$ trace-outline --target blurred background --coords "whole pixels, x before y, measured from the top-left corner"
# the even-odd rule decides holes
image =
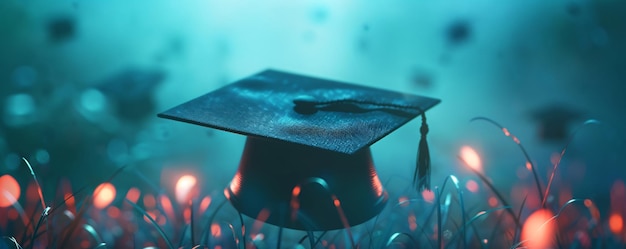
[[[555,177],[554,198],[590,198],[607,210],[612,189],[626,179],[624,156],[626,148],[626,2],[617,0],[497,1],[242,1],[190,0],[184,1],[0,0],[0,166],[0,175],[9,174],[24,182],[32,178],[20,158],[29,159],[46,192],[54,193],[61,182],[70,182],[73,189],[96,186],[124,164],[129,167],[115,178],[117,188],[171,189],[182,174],[196,174],[204,192],[221,192],[236,171],[246,137],[155,117],[157,113],[252,74],[270,68],[442,99],[442,103],[428,112],[430,149],[433,160],[433,185],[438,185],[449,173],[458,176],[463,184],[478,180],[458,159],[462,146],[469,146],[479,153],[481,169],[503,193],[509,193],[518,202],[535,187],[523,154],[514,142],[497,127],[482,121],[469,122],[480,115],[497,121],[518,137],[532,158],[544,187],[561,150],[572,134],[586,119],[596,119],[601,123],[584,126],[573,139]],[[388,186],[389,191],[410,187],[419,136],[420,121],[416,119],[372,146],[376,166],[383,183],[398,176],[403,181]]]

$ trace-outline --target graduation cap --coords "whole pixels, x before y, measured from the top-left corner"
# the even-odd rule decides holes
[[[305,230],[331,230],[359,224],[377,215],[382,209],[387,200],[387,194],[382,185],[375,170],[369,146],[416,117],[422,115],[420,151],[414,179],[418,189],[429,188],[429,178],[430,162],[426,140],[428,129],[424,112],[440,102],[436,99],[271,70],[266,70],[228,85],[159,114],[161,117],[245,135],[247,139],[237,172],[224,193],[234,207],[243,214],[282,227]]]

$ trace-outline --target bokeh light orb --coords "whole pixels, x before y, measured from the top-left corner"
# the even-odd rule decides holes
[[[460,156],[465,163],[474,170],[481,171],[482,166],[482,162],[480,157],[478,154],[472,147],[468,146],[462,146],[460,150]]]
[[[21,190],[19,185],[15,178],[10,175],[4,175],[0,177],[0,207],[8,207],[14,204],[18,200],[21,193]]]
[[[93,203],[96,208],[101,209],[105,208],[106,207],[110,204],[112,203],[115,198],[116,194],[116,190],[115,187],[110,183],[106,182],[101,184],[94,190],[94,198]]]
[[[32,96],[28,94],[15,94],[7,97],[5,105],[5,110],[8,114],[16,116],[22,116],[30,114],[35,111],[35,102]]]
[[[552,219],[554,214],[549,210],[545,209],[540,209],[531,214],[524,223],[521,236],[522,236],[522,241],[525,241],[524,246],[530,249],[536,249],[551,248],[555,235],[554,233],[556,228],[554,223]]]
[[[176,200],[181,204],[188,203],[191,198],[192,197],[194,188],[197,182],[197,180],[195,176],[189,175],[185,175],[181,177],[180,177],[176,184],[175,189]]]

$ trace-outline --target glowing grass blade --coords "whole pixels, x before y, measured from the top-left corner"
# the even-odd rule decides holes
[[[103,242],[101,243],[97,246],[93,249],[106,249],[107,247],[106,248],[106,243]]]
[[[83,216],[87,210],[89,205],[87,204],[89,203],[93,201],[94,195],[92,194],[85,202],[86,204],[82,205],[80,209],[78,211],[75,217],[76,217],[64,232],[64,236],[61,237],[61,241],[59,246],[56,248],[65,248],[67,247],[67,243],[70,237],[79,226],[79,221]],[[125,169],[126,169],[126,166],[123,166],[116,169],[107,180],[106,182],[111,182],[113,178],[114,178]]]
[[[491,209],[480,211],[478,212],[464,224],[461,228],[462,229],[465,227],[472,225],[475,221],[484,216],[486,216],[497,211],[505,209],[509,209],[512,207],[503,206],[501,207],[499,207]],[[452,236],[450,240],[452,240],[459,236],[459,233],[457,232]],[[452,245],[450,244],[445,247],[447,248]]]
[[[518,146],[522,152],[527,162],[530,166],[534,179],[537,189],[540,201],[544,199],[542,188],[539,179],[535,166],[526,150],[520,141],[516,136],[512,134],[504,127],[495,121],[491,119],[484,117],[476,117],[470,120],[472,122],[478,120],[486,121],[494,125],[502,130],[507,137],[511,137],[512,139]]]
[[[542,200],[542,207],[545,207],[546,202],[553,180],[561,161],[569,146],[575,137],[578,132],[583,128],[588,125],[595,124],[599,124],[600,122],[596,120],[592,119],[590,119],[586,121],[573,132],[568,139],[567,143],[566,144],[561,151],[560,155],[559,156],[554,165],[553,170],[549,179],[547,186],[545,190],[544,198]]]
[[[527,200],[527,196],[525,196],[520,206],[517,217],[517,220],[521,220],[522,211],[523,211],[525,204]],[[514,243],[520,239],[521,233],[521,226],[520,228],[516,228],[513,243]]]
[[[402,236],[403,237],[409,238],[409,239],[411,242],[412,246],[406,247],[403,248],[418,248],[418,244],[417,242],[410,234],[406,233],[394,233],[388,240],[386,244],[386,247],[388,247],[397,239]],[[404,243],[403,244],[404,246]]]
[[[42,223],[47,220],[47,218],[49,215],[50,207],[46,207],[42,213],[33,231],[33,233],[31,239],[29,248],[33,248],[34,244],[35,241],[38,235],[37,233]]]
[[[20,203],[16,200],[14,196],[9,194],[4,196],[13,202],[12,207],[16,209],[22,220],[23,226],[24,224],[27,228],[29,226],[31,222],[29,218],[26,214]]]
[[[243,217],[241,213],[242,212],[237,212],[239,217],[239,219],[241,226],[241,238],[242,246],[245,247],[246,243],[246,227],[244,223]]]
[[[130,204],[133,208],[141,213],[144,217],[148,218],[150,222],[157,230],[159,234],[164,240],[167,244],[168,248],[173,249],[175,248],[165,233],[155,220],[144,210],[136,204],[131,201],[127,199],[125,199],[126,202]]]
[[[14,248],[17,249],[23,249],[23,248],[17,241],[14,237],[9,237],[3,236],[3,239],[8,240],[11,244],[15,246]]]
[[[482,182],[486,184],[489,189],[493,192],[503,205],[504,206],[510,206],[506,200],[503,196],[483,174],[472,168],[470,168],[481,180]],[[521,222],[511,209],[506,209],[509,214],[514,220],[516,224],[516,227],[521,228]],[[458,158],[464,163],[466,162],[460,157]]]
[[[46,206],[43,195],[42,190],[40,184],[32,167],[28,161],[28,160],[23,157],[22,158],[22,159],[26,164],[30,171],[30,173],[32,176],[37,186],[38,192],[40,199],[42,207],[42,210],[46,208]]]
[[[442,193],[446,186],[446,183],[450,180],[451,180],[459,197],[459,201],[461,208],[462,222],[466,222],[465,212],[466,214],[463,195],[463,192],[459,184],[459,182],[458,178],[454,175],[448,175],[444,180],[441,191],[442,191]],[[444,203],[446,204],[446,214],[445,216],[447,217],[448,210],[450,205],[450,195],[448,194]],[[465,226],[461,227],[463,234],[463,245],[465,249],[467,246],[465,239],[466,237],[466,233]]]
[[[227,202],[226,198],[218,205],[216,209],[209,217],[209,218],[206,223],[201,242],[201,244],[205,244],[208,245],[210,244],[210,240],[211,226],[218,212]],[[242,232],[245,228],[246,227],[242,227]],[[244,243],[241,243],[245,245],[245,241],[241,241]]]
[[[92,226],[88,224],[84,224],[83,227],[84,230],[93,238],[96,243],[100,244],[98,247],[102,244],[103,244],[99,234],[97,232]]]

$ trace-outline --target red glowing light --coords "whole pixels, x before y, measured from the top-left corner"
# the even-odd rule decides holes
[[[610,229],[614,234],[619,236],[622,232],[624,224],[624,222],[622,217],[620,214],[614,213],[616,214],[612,214],[609,219],[609,227]]]
[[[460,152],[462,160],[466,163],[466,165],[477,171],[481,171],[482,165],[481,159],[477,152],[471,147],[469,146],[462,146]]]
[[[17,181],[10,175],[4,175],[0,177],[0,207],[8,207],[13,205],[19,198],[21,191],[20,187]]]
[[[525,167],[526,165],[527,170],[531,171],[532,169],[532,164],[530,162],[526,162]]]
[[[116,194],[116,190],[114,186],[110,183],[106,182],[101,184],[94,190],[94,198],[93,203],[95,208],[102,209],[108,206],[115,198]]]
[[[414,214],[412,213],[410,213],[408,217],[408,224],[411,231],[415,231],[417,227],[416,218]]]
[[[156,221],[159,215],[157,212],[158,211],[152,210],[154,211],[146,211],[147,216],[146,214],[144,217],[145,222],[150,223],[152,223],[151,219],[155,221]]]
[[[466,183],[466,187],[470,192],[475,193],[477,193],[479,190],[479,186],[476,181],[472,180],[470,180]]]
[[[294,187],[292,191],[292,196],[295,197],[299,196],[301,191],[301,187],[298,185]]]
[[[513,136],[513,139],[516,144],[520,144],[521,143],[519,139],[517,137]]]
[[[176,184],[175,190],[176,195],[176,199],[179,203],[184,204],[188,203],[191,199],[193,196],[193,191],[196,185],[197,181],[196,177],[191,175],[185,175],[181,177],[180,177]]]
[[[270,213],[268,209],[262,209],[259,213],[256,219],[259,221],[264,222],[269,218]]]
[[[626,186],[623,181],[619,180],[616,180],[613,184],[610,191],[610,200],[611,212],[626,212],[626,208],[624,208],[624,203],[626,203]],[[625,237],[626,239],[626,234]]]
[[[492,207],[496,207],[498,204],[498,200],[497,198],[492,196],[492,198],[491,196],[488,200],[490,206]]]
[[[160,203],[162,208],[165,213],[169,218],[174,219],[175,215],[175,214],[172,203],[169,198],[165,195],[160,195],[159,198]]]
[[[554,236],[555,226],[552,220],[553,216],[552,212],[546,209],[540,209],[531,214],[528,218],[523,226],[522,233],[522,241],[525,241],[524,245],[528,248],[532,249],[549,248],[552,244]]]
[[[422,198],[427,202],[431,203],[433,202],[435,197],[433,192],[429,190],[423,190],[421,194],[422,194]]]
[[[26,199],[30,202],[39,202],[40,200],[38,187],[36,183],[35,182],[31,182],[28,186],[26,190]]]
[[[13,209],[9,209],[8,215],[7,215],[10,220],[17,220],[17,219],[19,216],[19,214],[17,210]]]
[[[221,235],[221,228],[219,224],[215,223],[213,223],[210,228],[211,232],[211,235],[214,237],[220,237]]]
[[[590,199],[585,199],[584,201],[584,205],[588,208],[592,207],[593,203]]]
[[[89,240],[85,239],[86,240],[82,240],[80,243],[81,248],[89,248],[91,246],[91,242],[90,244]]]
[[[186,223],[190,223],[191,219],[191,208],[189,207],[187,207],[183,212],[184,219]]]
[[[148,194],[144,196],[143,201],[145,209],[152,209],[156,207],[156,200],[154,196],[150,194]]]
[[[159,215],[156,220],[157,224],[161,226],[164,226],[167,222],[167,218],[165,216],[161,215]]]
[[[340,207],[341,205],[339,200],[338,199],[334,199],[334,204],[336,207]]]
[[[120,217],[120,212],[119,208],[118,208],[114,206],[111,206],[107,208],[107,215],[111,218],[116,219]]]
[[[510,136],[510,133],[507,128],[502,128],[502,130],[505,136]]]
[[[74,210],[75,204],[75,199],[73,195],[74,194],[68,193],[67,192],[64,196],[65,203],[68,207],[68,209]]]
[[[202,200],[199,207],[199,213],[203,213],[207,210],[211,203],[211,197],[209,196],[207,196],[202,199]]]
[[[140,191],[136,188],[134,187],[129,189],[126,195],[126,199],[134,203],[138,203],[137,202],[140,196]]]

